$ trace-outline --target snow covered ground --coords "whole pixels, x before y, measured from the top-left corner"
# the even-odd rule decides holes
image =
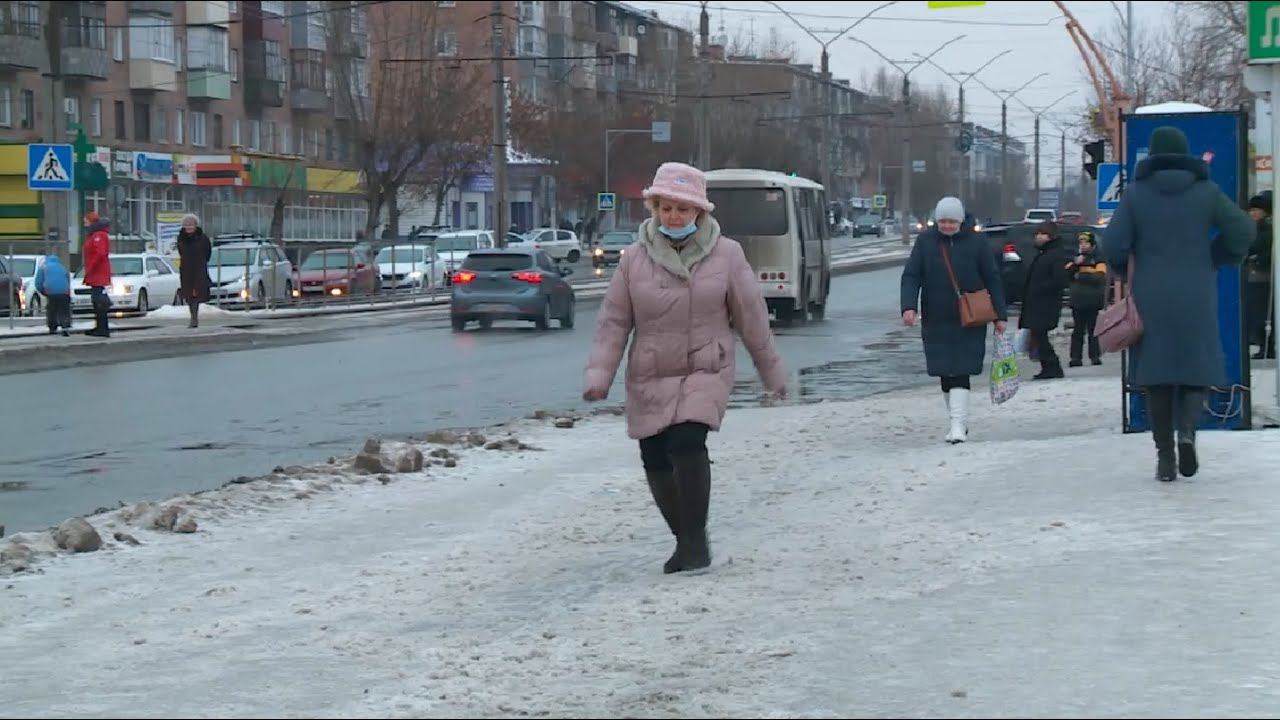
[[[567,430],[529,419],[489,433],[491,440],[508,431],[537,450],[461,449],[455,468],[433,465],[422,472],[355,477],[344,464],[287,471],[180,502],[200,527],[186,535],[136,529],[135,507],[91,519],[108,541],[101,552],[40,558],[34,572],[0,578],[0,716],[421,717],[1273,716],[1280,705],[1280,490],[1277,486],[1280,432],[1202,434],[1203,475],[1167,485],[1154,482],[1150,437],[1119,434],[1117,380],[1072,380],[1026,386],[1010,404],[993,409],[978,392],[970,444],[944,447],[942,398],[934,388],[855,402],[732,411],[723,433],[713,436],[712,571],[694,576],[660,574],[673,543],[646,490],[636,449],[616,417],[592,417]],[[111,541],[112,529],[128,530],[143,544],[135,547]]]

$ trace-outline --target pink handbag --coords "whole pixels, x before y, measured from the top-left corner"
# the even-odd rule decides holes
[[[1138,342],[1143,334],[1144,326],[1132,294],[1135,265],[1135,257],[1131,253],[1128,264],[1127,281],[1123,286],[1118,279],[1113,280],[1114,295],[1111,303],[1098,316],[1094,333],[1102,353],[1115,353],[1126,349]]]

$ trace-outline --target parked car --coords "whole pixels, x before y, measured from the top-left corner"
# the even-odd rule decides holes
[[[635,231],[621,231],[615,230],[604,233],[599,243],[592,251],[593,267],[601,267],[618,264],[627,247],[635,243],[637,238]]]
[[[276,244],[263,240],[237,240],[229,242],[215,242],[208,266],[210,281],[210,301],[264,302],[267,298],[282,299],[292,297],[295,286],[295,277],[293,264]]]
[[[460,268],[466,257],[473,251],[491,249],[495,247],[494,238],[491,232],[483,230],[469,230],[441,234],[435,238],[434,246],[437,257],[444,263],[444,270],[446,274],[446,285],[450,282],[453,272]]]
[[[110,254],[109,259],[113,284],[107,291],[114,309],[130,309],[143,314],[166,304],[182,305],[179,293],[180,279],[178,272],[163,255],[150,253]],[[92,312],[91,289],[83,284],[84,272],[83,266],[73,275],[71,283],[73,312]]]
[[[879,216],[871,214],[866,214],[859,217],[855,220],[852,233],[854,237],[860,237],[864,235],[874,235],[880,238],[883,234],[883,222]]]
[[[387,290],[408,288],[413,289],[426,289],[443,286],[445,273],[444,264],[438,259],[432,245],[397,245],[381,248],[374,259],[379,270],[382,288]]]
[[[1055,221],[1057,218],[1057,213],[1055,209],[1041,208],[1033,208],[1027,210],[1023,220],[1024,223],[1036,223],[1046,221]]]
[[[578,236],[574,231],[548,228],[538,228],[524,234],[524,244],[531,244],[533,250],[543,250],[556,261],[565,261],[571,264],[577,263],[580,259],[582,250]]]
[[[299,290],[303,297],[316,295],[343,296],[378,292],[381,288],[381,280],[376,266],[363,261],[352,248],[334,248],[314,251],[305,258],[299,268]]]
[[[994,256],[1002,278],[1006,301],[1011,304],[1021,303],[1028,269],[1037,252],[1034,241],[1035,230],[1041,223],[1037,221],[1029,223],[1001,224],[986,226],[978,233],[986,238]],[[1064,264],[1076,254],[1077,239],[1080,232],[1087,230],[1099,233],[1101,228],[1092,225],[1057,223],[1060,259]]]
[[[548,330],[552,319],[558,319],[561,328],[572,328],[574,324],[576,300],[574,290],[564,278],[572,273],[571,269],[558,267],[546,251],[524,249],[503,249],[473,252],[463,261],[462,268],[452,275],[451,319],[454,332],[462,332],[469,321],[478,321],[487,329],[494,320],[510,319],[534,322],[539,330]]]
[[[20,314],[23,308],[22,289],[22,281],[8,266],[6,257],[0,257],[0,308],[6,315],[10,313]]]
[[[34,280],[36,271],[43,262],[45,256],[33,255],[15,255],[5,257],[6,262],[12,260],[11,272],[18,277],[21,287],[20,307],[25,315],[43,315],[44,297],[35,290]]]

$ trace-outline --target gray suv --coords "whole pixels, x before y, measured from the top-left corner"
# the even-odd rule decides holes
[[[561,328],[572,328],[574,323],[576,297],[572,287],[563,279],[573,271],[559,268],[546,251],[526,249],[473,251],[463,260],[462,267],[452,276],[451,315],[453,331],[462,332],[469,321],[477,320],[486,329],[497,319],[532,321],[540,331],[549,329],[552,319],[558,320]]]

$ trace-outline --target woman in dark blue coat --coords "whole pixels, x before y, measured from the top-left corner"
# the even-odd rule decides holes
[[[1159,127],[1152,133],[1148,157],[1137,165],[1133,183],[1128,187],[1104,234],[1102,251],[1117,275],[1125,277],[1132,253],[1136,265],[1132,293],[1145,329],[1141,338],[1130,350],[1129,384],[1144,389],[1158,459],[1157,478],[1172,482],[1178,472],[1190,478],[1198,469],[1194,432],[1204,411],[1206,388],[1226,383],[1226,362],[1219,334],[1217,277],[1220,266],[1241,265],[1249,248],[1254,228],[1249,216],[1210,181],[1207,164],[1189,153],[1188,138],[1174,127]]]
[[[962,225],[965,215],[961,200],[946,196],[935,207],[936,226],[919,234],[901,278],[901,307],[904,324],[911,326],[922,319],[922,333],[928,375],[940,378],[952,425],[945,441],[952,443],[964,442],[967,437],[968,403],[972,376],[983,373],[987,333],[986,327],[964,328],[960,322],[959,299],[944,260],[943,249],[948,252],[960,291],[967,292],[988,289],[999,320],[995,323],[997,333],[1005,331],[1007,312],[1002,283],[992,251],[983,238]]]

